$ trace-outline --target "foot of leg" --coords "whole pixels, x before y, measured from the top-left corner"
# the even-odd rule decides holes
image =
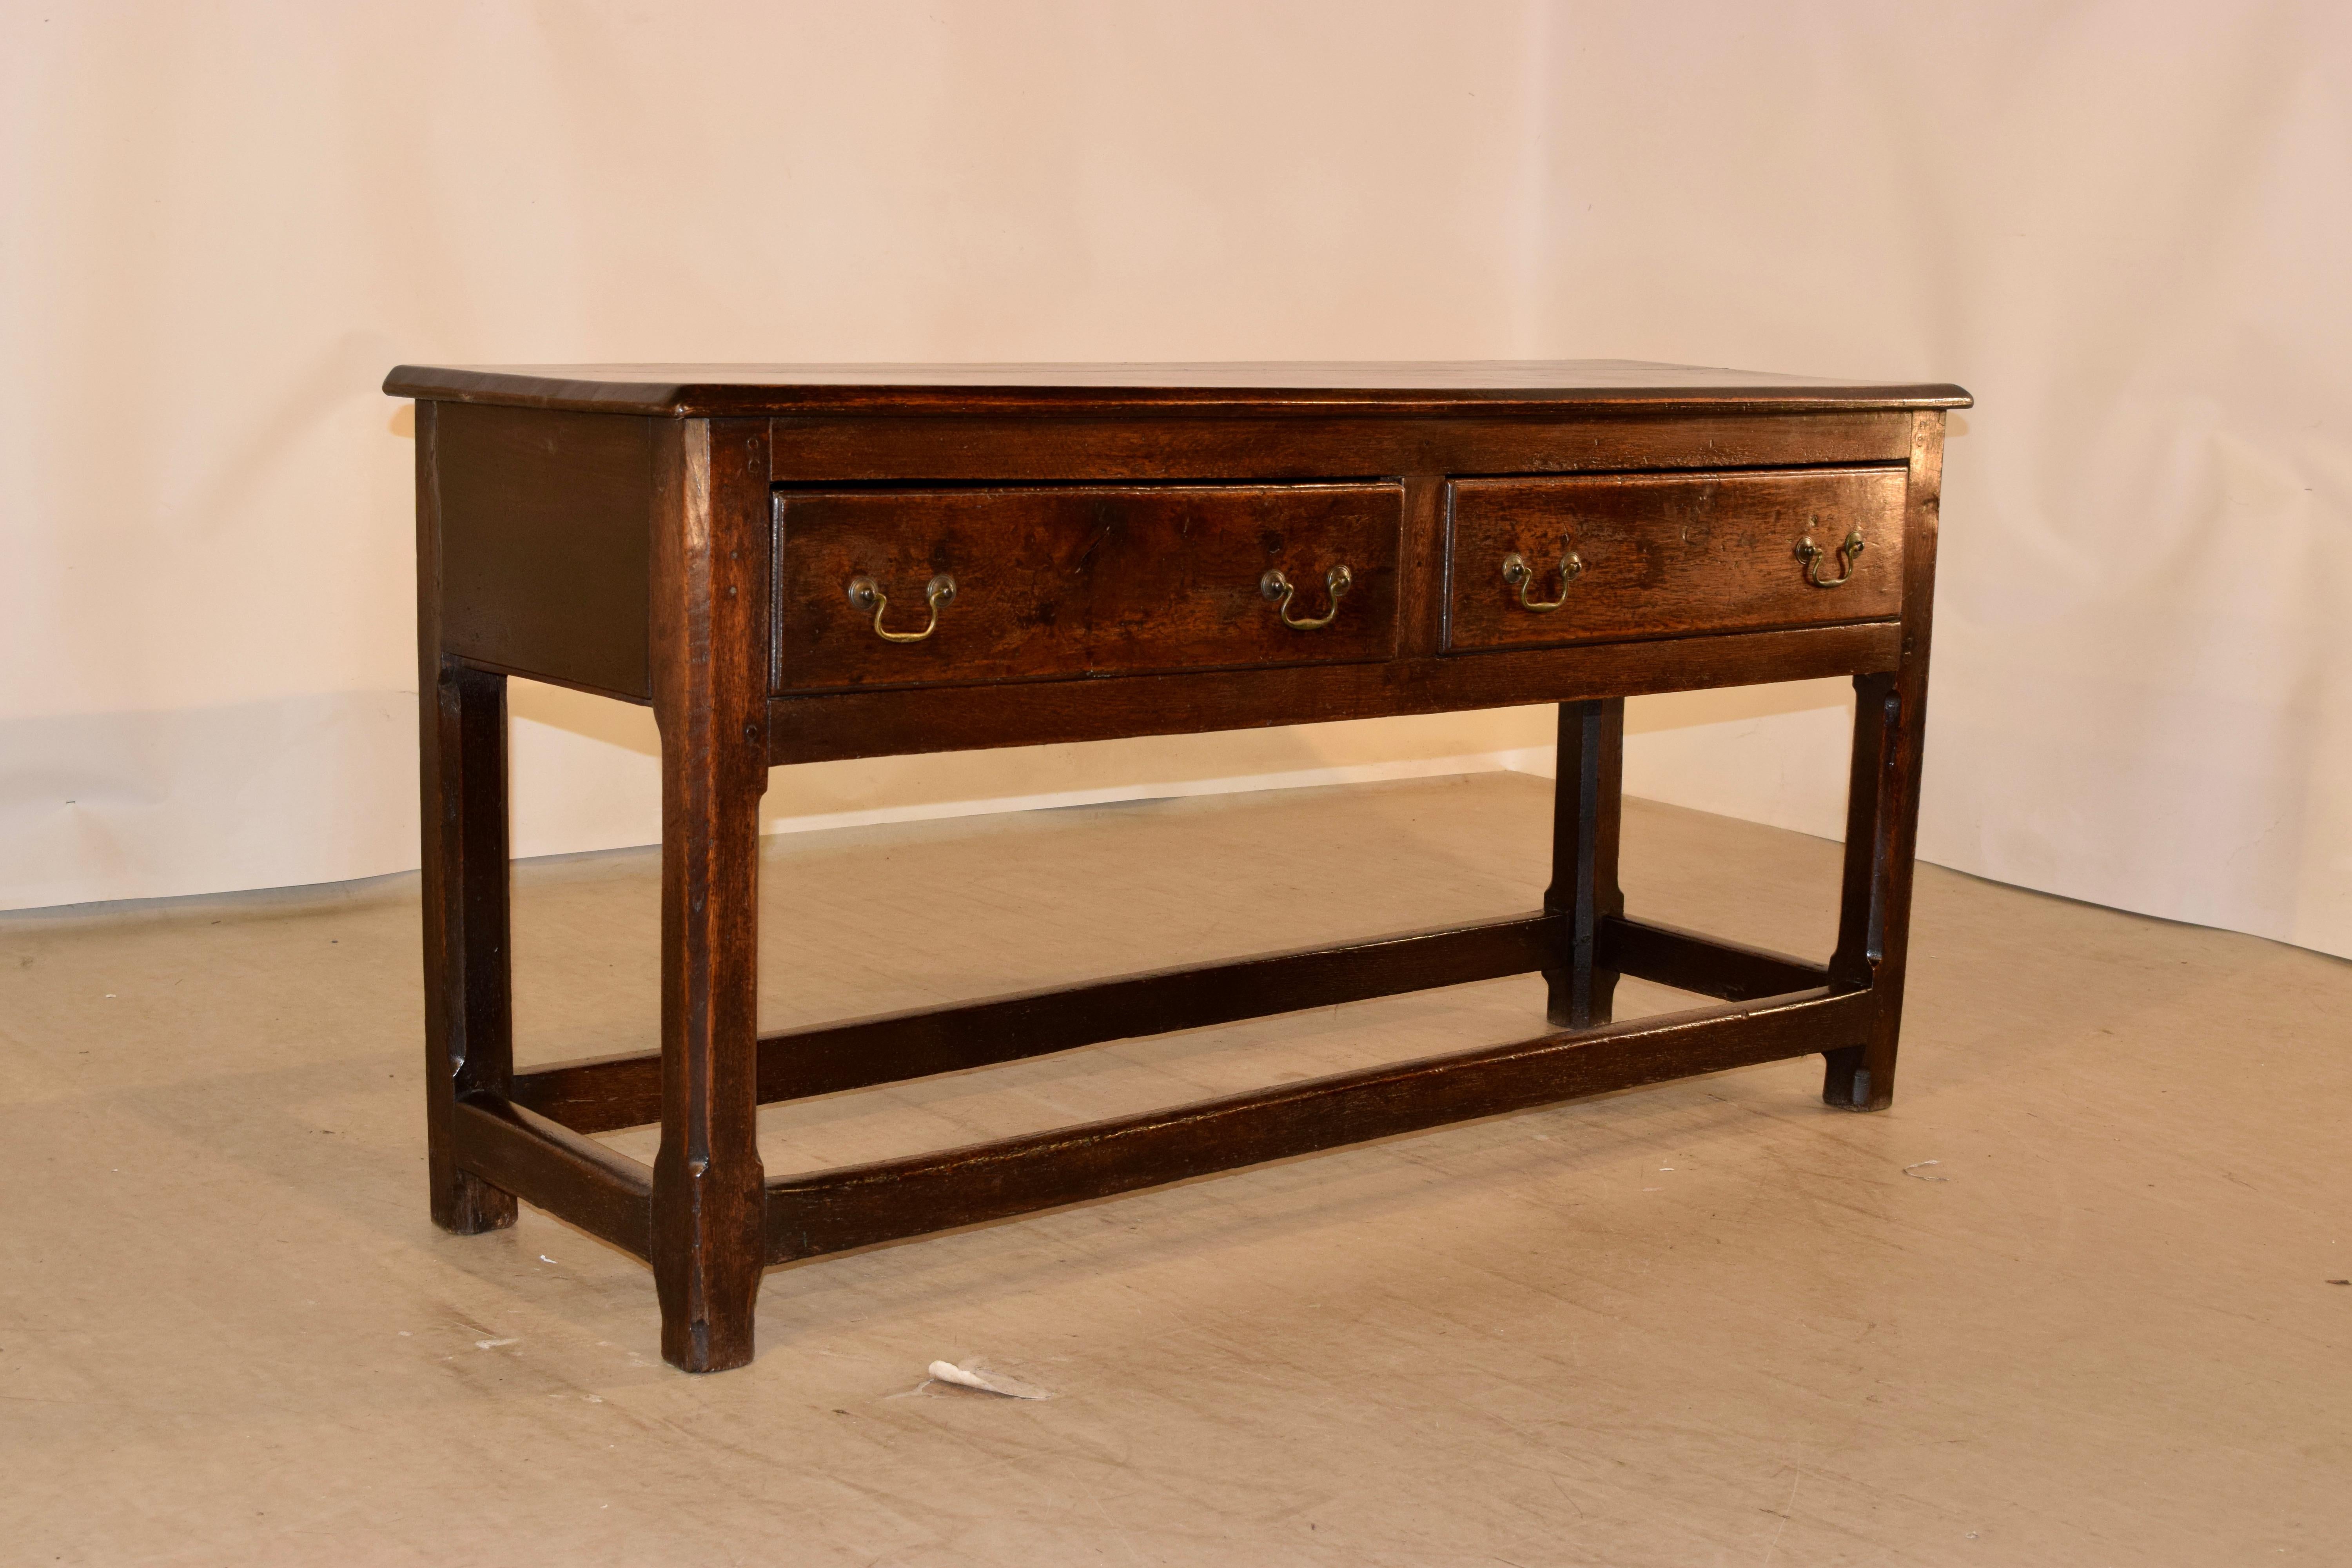
[[[1885,1053],[1885,1059],[1874,1064],[1869,1047],[1857,1046],[1826,1052],[1822,1097],[1824,1103],[1838,1109],[1864,1111],[1882,1111],[1891,1106],[1893,1080],[1892,1051]]]

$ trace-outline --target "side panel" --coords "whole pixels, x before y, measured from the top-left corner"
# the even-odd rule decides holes
[[[469,662],[642,702],[651,700],[647,616],[655,421],[644,417],[436,404],[442,556],[442,647]]]

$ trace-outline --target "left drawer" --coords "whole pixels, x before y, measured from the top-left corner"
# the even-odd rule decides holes
[[[777,692],[982,682],[1390,658],[1396,649],[1402,489],[1395,483],[1097,487],[778,492],[773,688]]]

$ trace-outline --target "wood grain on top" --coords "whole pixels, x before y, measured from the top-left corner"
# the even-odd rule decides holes
[[[1950,384],[1882,384],[1625,361],[1498,361],[1491,362],[1090,364],[397,366],[383,384],[387,395],[425,400],[687,417],[809,414],[1041,410],[1098,413],[1177,408],[1253,414],[1327,410],[1427,412],[1454,407],[1554,409],[1576,404],[1617,408],[1918,409],[1969,406],[1970,395]]]

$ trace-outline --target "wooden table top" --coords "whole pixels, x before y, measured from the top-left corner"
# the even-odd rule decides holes
[[[1577,406],[1631,411],[1666,409],[1826,411],[1954,408],[1972,403],[1967,391],[1950,384],[1884,384],[1627,361],[1468,361],[1101,364],[1006,364],[397,366],[383,384],[387,395],[427,400],[680,417],[853,414],[1035,411],[1112,415],[1191,410],[1237,414],[1560,411]]]

